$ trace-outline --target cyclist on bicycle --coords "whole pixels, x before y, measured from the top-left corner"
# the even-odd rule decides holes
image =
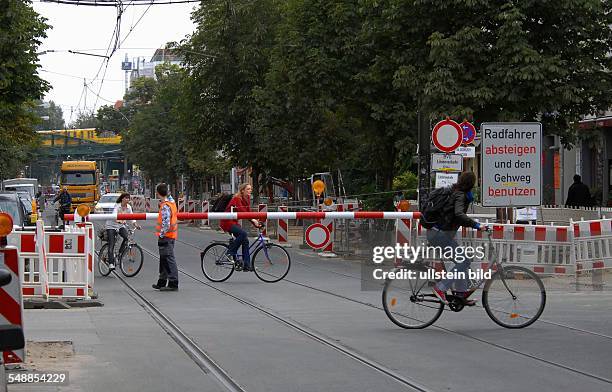
[[[115,241],[117,232],[123,239],[118,254],[120,255],[128,244],[128,222],[125,220],[107,220],[105,227],[107,233],[109,250],[108,255],[110,270],[115,269],[115,255],[113,251],[115,246]],[[130,204],[130,195],[127,193],[122,193],[118,198],[112,214],[120,214],[131,213],[133,212]],[[129,223],[138,229],[142,228],[134,220],[130,220]]]
[[[53,203],[58,202],[59,200],[59,204],[58,213],[59,217],[62,222],[62,227],[66,227],[65,226],[64,214],[69,214],[71,209],[72,199],[67,186],[64,186],[59,194],[54,198]]]
[[[457,231],[461,226],[472,228],[479,230],[487,229],[474,220],[468,217],[466,213],[470,204],[473,200],[472,190],[476,181],[476,175],[472,172],[464,172],[459,177],[458,182],[451,187],[452,192],[446,202],[448,207],[443,209],[444,212],[442,218],[433,228],[427,231],[427,238],[430,246],[435,246],[443,248],[452,247],[454,256],[456,248],[460,247],[455,238]],[[472,292],[468,290],[469,279],[467,277],[468,271],[472,260],[466,257],[463,262],[456,262],[451,272],[464,272],[467,279],[444,279],[437,283],[433,288],[434,294],[445,303],[448,303],[446,296],[446,291],[454,284],[455,291],[457,295],[463,297],[467,306],[474,306],[475,300],[466,300]]]
[[[237,220],[220,220],[220,226],[224,231],[232,234],[236,238],[230,243],[229,252],[235,259],[239,247],[242,246],[243,270],[246,271],[252,271],[250,259],[248,235],[246,231],[242,228]],[[225,208],[225,212],[250,212],[250,198],[252,191],[252,186],[245,183],[239,186],[239,190],[232,198]],[[257,227],[261,227],[260,221],[252,218],[251,223]]]

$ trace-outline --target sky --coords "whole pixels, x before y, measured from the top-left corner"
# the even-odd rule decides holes
[[[52,26],[47,32],[47,36],[39,48],[39,52],[52,50],[57,51],[39,55],[40,76],[51,84],[52,88],[45,97],[45,101],[51,100],[61,106],[67,124],[76,118],[79,111],[91,111],[122,98],[125,88],[124,78],[126,74],[121,69],[121,64],[127,54],[130,61],[140,56],[144,56],[148,62],[156,49],[162,47],[169,41],[179,41],[196,29],[189,16],[197,3],[162,5],[132,5],[126,8],[122,16],[120,47],[110,59],[103,84],[102,79],[105,67],[100,68],[104,58],[69,53],[68,50],[104,55],[109,45],[115,26],[117,15],[115,7],[79,6],[44,2],[34,0],[33,7],[39,14],[48,19],[47,23]],[[84,77],[88,87],[84,88]]]

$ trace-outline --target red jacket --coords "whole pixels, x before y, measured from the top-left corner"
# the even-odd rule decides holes
[[[250,212],[250,199],[245,199],[239,196],[234,196],[230,201],[226,207],[225,212],[232,212],[232,206],[233,208],[233,212]],[[238,220],[220,220],[219,226],[226,232],[229,232],[230,228],[234,225],[239,224]]]

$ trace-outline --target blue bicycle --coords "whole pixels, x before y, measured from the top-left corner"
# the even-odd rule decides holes
[[[258,236],[256,240],[250,244],[249,251],[254,272],[259,279],[265,282],[272,283],[280,281],[286,276],[289,271],[291,263],[290,257],[287,251],[281,246],[270,242],[269,238],[263,236],[261,228],[259,229]],[[231,256],[229,252],[229,246],[235,238],[231,235],[229,241],[214,241],[200,253],[202,271],[208,280],[215,282],[222,282],[228,279],[232,275],[235,270],[243,270],[243,264],[242,255]]]

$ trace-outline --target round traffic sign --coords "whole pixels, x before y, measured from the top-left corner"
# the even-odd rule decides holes
[[[438,150],[449,153],[457,149],[461,144],[463,137],[463,133],[459,124],[452,120],[448,119],[438,122],[434,127],[432,133],[432,141],[434,145]]]
[[[330,239],[330,233],[328,229],[322,224],[318,223],[314,223],[306,229],[306,241],[308,245],[314,249],[320,249],[326,246]]]
[[[471,144],[474,140],[476,136],[476,130],[474,126],[474,125],[467,121],[465,121],[460,124],[462,130],[463,138],[463,144]]]

